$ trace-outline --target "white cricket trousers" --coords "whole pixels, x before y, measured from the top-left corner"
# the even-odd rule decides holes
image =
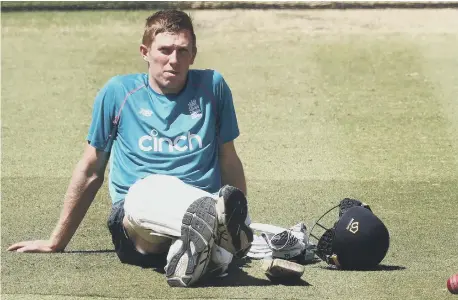
[[[217,196],[189,185],[177,178],[172,176],[153,174],[138,181],[130,188],[125,198],[124,206],[125,214],[132,229],[144,239],[152,242],[160,236],[170,237],[175,239],[181,237],[181,231],[182,219],[188,207],[197,199],[203,197],[212,197],[216,200]]]

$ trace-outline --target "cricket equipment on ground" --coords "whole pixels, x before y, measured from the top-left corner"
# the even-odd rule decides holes
[[[226,185],[220,189],[216,205],[216,209],[218,217],[218,232],[216,244],[225,249],[239,258],[244,257],[250,249],[253,241],[253,232],[249,225],[248,208],[246,198],[242,191],[234,187]]]
[[[370,209],[367,205],[358,200],[346,198],[336,206],[329,210],[321,216],[312,228],[310,236],[318,240],[316,255],[329,264],[342,269],[355,270],[361,270],[373,268],[381,262],[387,253],[389,246],[389,234],[388,230],[384,224]],[[336,208],[339,208],[339,217],[332,227],[323,225],[320,221],[327,215]],[[319,237],[313,233],[316,228],[324,229],[326,231]]]
[[[266,233],[262,233],[262,236],[265,240],[269,247],[272,251],[272,257],[275,258],[288,259],[292,259],[302,254],[305,250],[306,245],[305,244],[305,225],[302,223],[298,225],[297,231],[293,231],[293,229],[284,230],[283,232],[276,234],[271,237],[269,237]],[[295,236],[299,236],[299,238]]]
[[[264,238],[261,236],[256,234],[255,233],[253,242],[249,252],[247,254],[248,257],[254,259],[272,258],[272,249],[270,249]]]
[[[349,209],[356,206],[360,206],[372,211],[369,205],[358,200],[349,198],[343,198],[345,199],[341,200],[338,207],[339,207],[339,218]]]
[[[297,261],[301,263],[306,263],[314,260],[314,255],[315,245],[309,242],[305,224],[301,222],[288,229],[269,224],[253,223],[249,226],[261,234],[255,236],[252,247],[247,255],[248,256],[255,259],[270,258],[278,258]]]
[[[277,259],[264,259],[261,268],[270,279],[279,279],[283,280],[300,278],[303,274],[306,268],[302,265],[291,261],[275,258]]]
[[[169,250],[165,272],[168,284],[173,287],[187,287],[192,285],[199,280],[205,272],[210,261],[210,257],[218,224],[214,198],[204,197],[198,199],[190,205],[183,217],[181,231],[181,238],[176,240],[172,245]]]

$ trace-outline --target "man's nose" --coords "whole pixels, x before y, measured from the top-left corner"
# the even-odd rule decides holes
[[[176,50],[174,50],[169,56],[169,63],[172,64],[177,64],[178,62],[178,58],[177,56],[178,54]]]

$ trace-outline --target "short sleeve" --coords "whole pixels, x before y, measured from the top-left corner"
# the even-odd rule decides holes
[[[111,152],[111,147],[116,133],[116,129],[113,123],[116,111],[116,102],[117,92],[120,84],[115,77],[108,81],[102,89],[98,93],[94,102],[92,114],[92,119],[87,138],[88,143],[100,151]]]
[[[218,100],[218,111],[219,129],[220,145],[234,140],[239,136],[239,129],[234,105],[231,91],[228,85],[220,73],[214,72],[213,79],[213,87],[215,95]]]

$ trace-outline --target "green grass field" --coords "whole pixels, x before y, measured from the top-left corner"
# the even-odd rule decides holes
[[[121,264],[114,253],[106,225],[110,202],[105,184],[65,253],[45,255],[9,253],[5,249],[11,244],[25,239],[48,238],[58,218],[63,197],[74,166],[82,153],[89,124],[93,100],[98,89],[113,75],[147,71],[138,53],[144,20],[151,11],[58,12],[2,13],[1,118],[2,128],[1,225],[1,298],[9,300],[54,299],[72,300],[129,299],[404,299],[457,299],[446,290],[446,279],[458,271],[458,37],[457,10],[375,10],[253,11],[234,10],[230,11],[192,11],[197,33],[199,53],[194,68],[215,68],[222,73],[232,89],[241,131],[236,143],[247,176],[251,217],[254,221],[289,226],[301,221],[311,222],[344,197],[356,197],[368,203],[391,231],[391,247],[379,271],[347,272],[327,269],[324,263],[308,265],[300,283],[291,286],[271,284],[261,271],[259,260],[233,270],[225,279],[207,283],[203,288],[169,289],[163,275],[154,271]]]

